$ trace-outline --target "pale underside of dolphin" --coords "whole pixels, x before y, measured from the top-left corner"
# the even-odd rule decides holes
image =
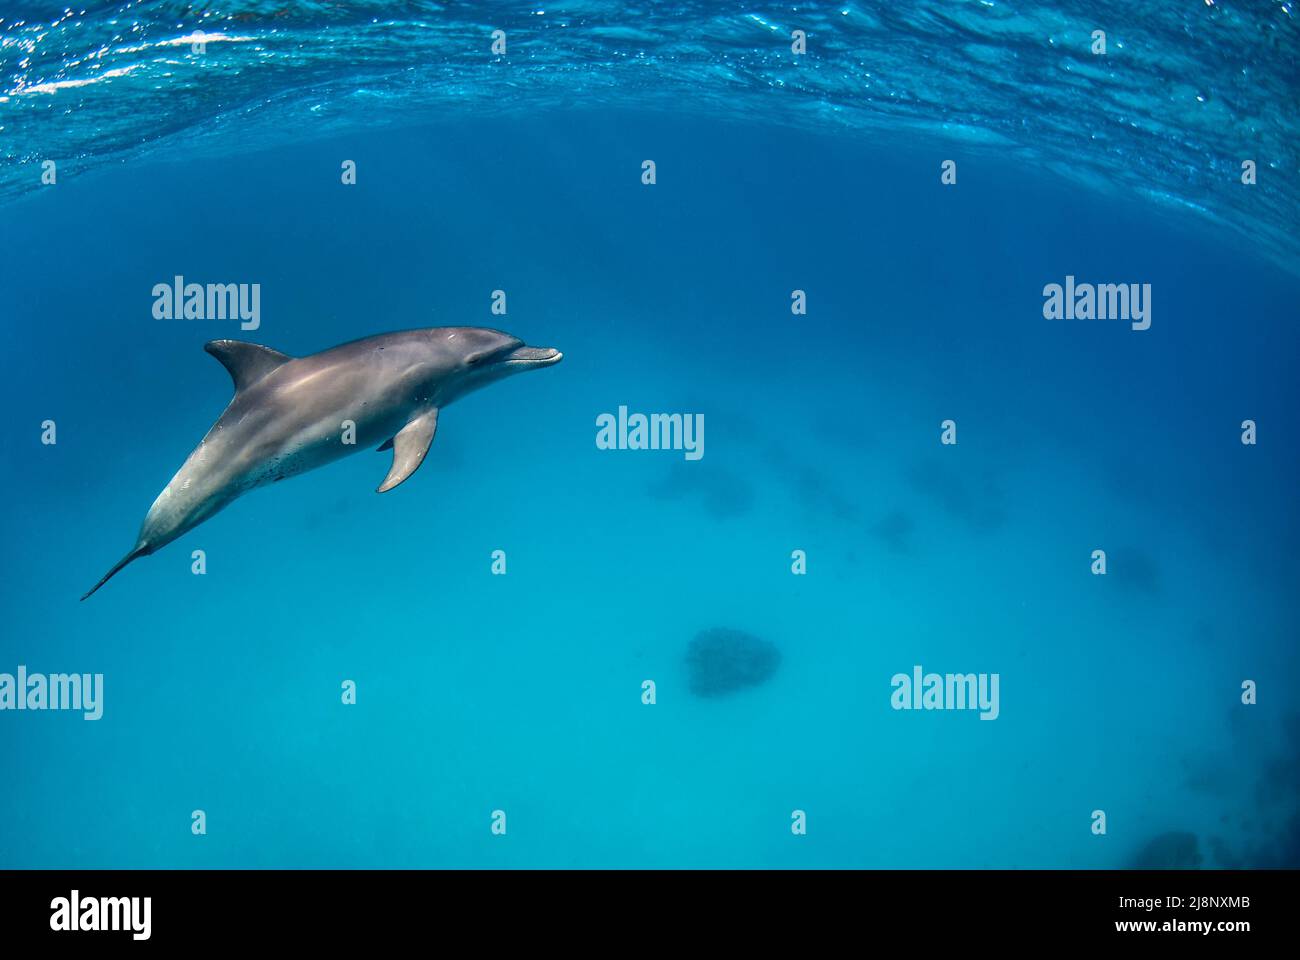
[[[250,490],[299,474],[375,445],[393,451],[392,465],[377,492],[389,491],[407,479],[422,463],[436,431],[440,409],[471,391],[516,373],[557,364],[563,357],[556,349],[528,347],[511,335],[486,328],[446,326],[372,336],[298,359],[256,344],[230,340],[211,341],[204,347],[228,369],[236,391],[229,405],[154,502],[142,524],[136,544],[82,599],[86,599],[129,563],[171,542]]]

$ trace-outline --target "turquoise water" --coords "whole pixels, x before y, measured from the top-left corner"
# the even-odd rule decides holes
[[[0,711],[0,865],[21,867],[456,866],[1112,867],[1151,862],[1191,833],[1200,865],[1300,866],[1300,708],[1297,704],[1297,329],[1295,26],[1288,4],[1154,6],[954,4],[911,13],[874,5],[781,8],[657,5],[645,9],[327,5],[283,15],[274,4],[114,6],[1,23],[5,348],[1,671],[103,673],[103,714]],[[563,364],[494,385],[446,409],[425,465],[399,489],[376,496],[391,455],[368,451],[249,496],[77,602],[130,545],[147,508],[231,397],[228,374],[201,349],[211,338],[248,338],[297,356],[391,329],[466,324],[498,327],[565,353]],[[686,651],[697,633],[720,628],[752,634],[781,652],[769,680],[719,697],[693,693]],[[891,709],[892,676],[924,670],[999,674],[1000,715]],[[261,322],[154,319],[152,289],[175,277],[261,284]],[[1151,284],[1151,323],[1043,319],[1043,287],[1065,279]],[[706,452],[599,450],[595,418],[619,410],[704,414]],[[1104,67],[1086,49],[1096,19],[1111,25]],[[197,29],[220,35],[201,56],[176,41]],[[808,59],[788,53],[795,20],[808,24]],[[507,30],[507,57],[489,56],[489,32]],[[1259,183],[1240,183],[1240,158],[1257,160]],[[1108,552],[1107,576],[1089,573],[1093,549]],[[958,184],[940,184],[942,160],[957,160]],[[807,575],[791,574],[791,551],[807,551]],[[58,161],[57,184],[40,184],[45,158]],[[1244,419],[1258,423],[1258,444],[1239,442]],[[1258,704],[1241,704],[1242,681],[1258,683]],[[957,422],[958,444],[939,443],[945,419]],[[791,314],[793,290],[807,291],[807,315]]]

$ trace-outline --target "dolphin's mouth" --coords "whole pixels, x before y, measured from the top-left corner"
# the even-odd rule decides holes
[[[553,348],[544,348],[521,346],[502,356],[500,363],[512,367],[535,367],[548,366],[560,362],[563,356],[561,352]]]

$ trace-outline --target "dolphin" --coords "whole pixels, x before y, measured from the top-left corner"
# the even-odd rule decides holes
[[[212,340],[203,348],[221,362],[232,377],[235,392],[231,402],[150,507],[133,548],[81,598],[85,600],[128,564],[163,547],[253,489],[311,470],[379,442],[379,450],[393,449],[392,465],[377,492],[389,491],[411,476],[423,461],[435,434],[440,410],[470,392],[514,374],[556,364],[563,358],[558,349],[530,347],[508,333],[479,327],[438,327],[383,334],[358,340],[298,359],[257,344],[232,340]]]

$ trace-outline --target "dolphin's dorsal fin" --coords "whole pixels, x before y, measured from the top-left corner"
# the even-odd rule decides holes
[[[436,432],[438,413],[437,407],[431,407],[407,423],[392,439],[394,457],[390,471],[376,492],[385,492],[400,484],[418,469],[424,458]]]
[[[204,349],[223,364],[231,376],[236,392],[245,389],[275,369],[293,358],[267,347],[252,343],[233,340],[215,340],[206,343]]]

